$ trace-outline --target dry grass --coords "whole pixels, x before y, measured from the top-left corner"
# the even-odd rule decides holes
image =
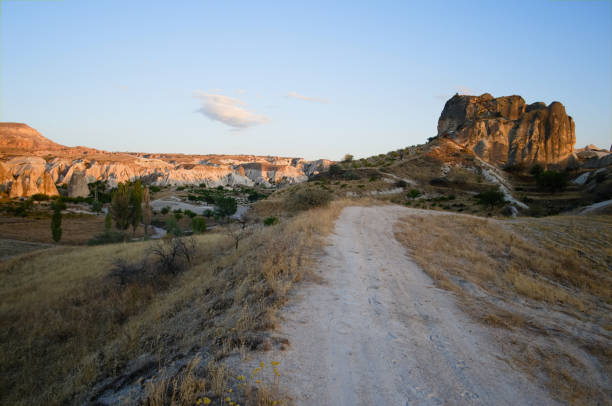
[[[572,404],[604,404],[611,394],[609,380],[612,375],[612,342],[610,334],[612,302],[612,276],[610,259],[612,255],[612,217],[562,217],[535,219],[522,219],[510,222],[457,215],[428,215],[424,212],[404,219],[396,226],[396,236],[408,249],[419,265],[433,278],[437,285],[455,293],[462,307],[476,319],[490,326],[506,329],[506,347],[513,362],[547,384],[553,394]],[[589,356],[578,357],[573,354],[585,354]]]
[[[262,348],[270,342],[267,331],[277,324],[277,309],[284,304],[293,285],[309,274],[312,253],[322,244],[322,236],[332,230],[335,218],[348,202],[333,202],[326,208],[310,210],[282,220],[280,224],[270,227],[259,227],[236,248],[224,232],[196,236],[197,255],[190,268],[180,274],[155,283],[131,283],[120,288],[109,284],[109,274],[117,257],[131,263],[141,261],[152,242],[146,242],[90,247],[60,247],[19,256],[0,264],[0,321],[3,327],[0,337],[0,403],[16,405],[39,403],[51,404],[70,403],[81,404],[87,396],[97,394],[96,383],[109,382],[119,391],[118,378],[129,376],[133,360],[152,357],[157,365],[154,371],[143,371],[144,375],[159,375],[164,367],[177,359],[191,359],[199,354],[208,363],[235,351]],[[177,375],[167,377],[162,389],[150,386],[151,405],[161,398],[164,404],[185,404],[164,396],[176,391],[176,396],[183,396],[183,382],[196,380],[207,389],[212,400],[219,398],[211,389],[223,386],[215,381],[211,368],[195,368],[189,381]],[[136,384],[129,379],[124,385]]]

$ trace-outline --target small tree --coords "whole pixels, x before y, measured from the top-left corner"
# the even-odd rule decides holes
[[[505,197],[503,192],[498,188],[479,193],[475,196],[479,203],[483,205],[490,205],[491,209],[498,205],[502,205],[505,201]]]
[[[53,213],[51,221],[51,231],[53,240],[57,243],[61,240],[62,232],[61,224],[62,220],[62,216],[61,211],[65,207],[64,203],[60,200],[59,200],[53,204]]]
[[[563,172],[553,171],[543,171],[536,179],[537,184],[540,189],[554,193],[564,190],[567,186],[568,182],[568,178],[567,173]]]
[[[191,228],[194,234],[195,233],[202,233],[206,231],[206,222],[204,218],[200,217],[194,217],[191,222]]]
[[[348,163],[352,161],[354,157],[353,156],[353,155],[346,153],[348,154],[345,154],[342,162]]]
[[[122,230],[126,230],[130,225],[130,193],[128,185],[120,182],[117,189],[113,194],[111,205],[111,215],[115,222],[117,229]]]
[[[110,232],[112,227],[112,217],[110,211],[106,214],[104,224],[105,228],[105,232]]]
[[[218,197],[215,202],[217,212],[220,216],[224,217],[228,217],[236,213],[237,209],[237,202],[235,198],[229,197]]]
[[[540,164],[536,164],[532,166],[529,172],[533,177],[537,179],[541,175],[544,170],[542,166]]]
[[[144,194],[142,186],[140,180],[135,181],[130,188],[129,220],[131,225],[133,229],[134,234],[136,230],[142,219],[143,213],[142,207],[143,195]]]
[[[150,192],[149,187],[148,187],[144,189],[143,198],[144,206],[143,210],[142,215],[145,231],[145,239],[148,234],[148,226],[149,226],[151,222],[152,212],[150,204]]]

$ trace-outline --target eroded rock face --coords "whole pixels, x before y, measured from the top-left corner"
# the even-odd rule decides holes
[[[308,179],[308,176],[327,169],[331,162],[326,160],[306,161],[300,158],[242,155],[200,155],[125,153],[109,152],[83,147],[66,147],[52,142],[27,125],[11,123],[0,123],[0,193],[7,194],[11,197],[30,196],[37,193],[58,195],[56,185],[66,185],[69,197],[86,196],[90,193],[87,184],[97,180],[108,181],[109,186],[115,186],[120,182],[141,179],[149,184],[166,185],[205,184],[209,187],[242,185],[251,186],[258,184],[269,186],[297,183]]]
[[[447,137],[478,154],[482,159],[499,166],[510,166],[517,165],[530,166],[537,163],[545,165],[552,164],[565,166],[572,155],[575,142],[575,126],[571,117],[567,115],[564,106],[558,102],[554,102],[547,106],[542,101],[527,105],[522,97],[516,95],[495,98],[486,93],[480,96],[470,96],[456,95],[447,101],[438,122],[438,137]]]

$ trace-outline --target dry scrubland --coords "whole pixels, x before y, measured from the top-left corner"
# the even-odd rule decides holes
[[[235,241],[224,231],[193,237],[194,256],[174,272],[159,271],[150,278],[137,272],[145,257],[149,269],[160,268],[158,259],[150,250],[161,242],[145,242],[89,247],[61,247],[21,255],[0,263],[0,322],[3,327],[0,337],[0,403],[13,405],[79,403],[103,394],[106,389],[143,388],[148,405],[194,404],[200,396],[206,395],[219,405],[228,388],[233,388],[232,398],[242,400],[242,404],[265,405],[283,399],[268,388],[253,386],[238,386],[238,382],[218,361],[230,353],[285,345],[271,339],[266,331],[277,325],[277,311],[284,303],[293,284],[309,274],[312,253],[322,242],[322,237],[332,229],[336,217],[348,201],[335,201],[326,207],[300,212],[288,202],[276,211],[271,200],[259,208],[260,212],[281,215],[280,224],[268,227],[253,223],[235,250]],[[152,376],[156,378],[146,382],[133,382],[137,376]],[[122,282],[116,275],[127,276]]]
[[[510,221],[504,221],[460,215],[429,215],[424,211],[422,215],[407,217],[395,226],[396,236],[408,249],[410,254],[440,287],[453,292],[462,308],[473,317],[486,325],[504,330],[500,344],[510,357],[508,362],[548,385],[553,395],[572,405],[609,404],[612,394],[610,381],[612,372],[612,216],[562,216],[537,219],[526,218]]]

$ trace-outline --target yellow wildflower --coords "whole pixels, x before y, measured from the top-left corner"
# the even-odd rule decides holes
[[[275,367],[274,369],[273,369],[276,376],[280,377],[281,375]]]
[[[277,361],[271,361],[271,364],[274,366],[278,366],[279,364],[279,362]]]
[[[202,399],[198,399],[196,403],[198,405],[202,404]]]
[[[229,403],[231,400],[228,396],[227,398],[226,396],[225,401]]]
[[[233,390],[230,388],[229,390],[228,388],[228,393],[232,393]]]
[[[244,381],[245,379],[246,378],[242,375],[240,375],[236,378],[240,381]]]
[[[262,360],[260,363],[260,367],[262,368],[266,365],[265,364]]]
[[[259,379],[255,381],[257,384],[260,384],[261,382]]]
[[[204,397],[203,402],[205,405],[209,405],[211,403],[211,399],[210,399],[206,397]]]

